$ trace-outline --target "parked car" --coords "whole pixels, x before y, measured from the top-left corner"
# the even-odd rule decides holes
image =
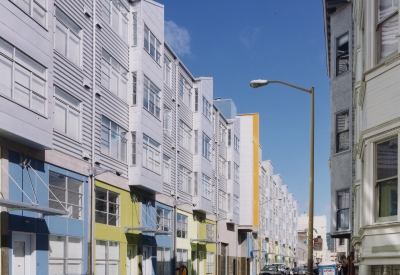
[[[290,271],[290,275],[305,275],[307,272],[307,270],[303,268],[294,268]]]
[[[267,265],[269,266],[264,266],[261,270],[261,271],[259,275],[279,275],[282,273],[278,270],[278,266],[272,265]]]

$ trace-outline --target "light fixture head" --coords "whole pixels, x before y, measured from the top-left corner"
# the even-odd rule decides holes
[[[264,80],[258,79],[260,80],[253,80],[250,82],[250,86],[253,88],[256,88],[267,85],[268,84],[268,80]]]

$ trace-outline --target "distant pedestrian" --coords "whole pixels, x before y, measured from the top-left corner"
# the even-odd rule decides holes
[[[180,260],[178,267],[175,270],[180,272],[176,275],[188,275],[188,271],[186,266],[182,264],[184,263],[181,261]]]
[[[344,257],[343,256],[342,260],[341,275],[348,275],[348,262],[346,258]]]

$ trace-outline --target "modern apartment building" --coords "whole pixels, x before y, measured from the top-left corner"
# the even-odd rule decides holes
[[[235,104],[230,100],[214,100],[213,81],[212,77],[194,77],[164,39],[164,6],[151,0],[103,0],[87,1],[31,0],[27,1],[5,0],[0,3],[0,103],[0,183],[2,215],[1,222],[1,274],[116,274],[171,275],[178,261],[183,261],[191,274],[250,275],[250,237],[259,234],[258,219],[263,221],[263,239],[263,263],[277,261],[270,251],[281,251],[279,261],[290,263],[293,248],[291,222],[282,221],[293,216],[297,201],[283,189],[275,192],[285,200],[265,203],[260,213],[258,203],[270,199],[269,186],[273,185],[271,165],[262,163],[259,143],[256,148],[255,165],[253,177],[242,177],[243,158],[247,156],[241,147],[241,117],[237,117]],[[250,227],[241,227],[241,215],[248,216],[248,201],[252,204]],[[270,227],[278,223],[285,231],[274,240]],[[281,202],[279,220],[268,209]],[[252,193],[241,192],[253,185]]]

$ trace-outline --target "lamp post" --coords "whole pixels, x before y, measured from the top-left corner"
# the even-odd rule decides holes
[[[262,229],[260,225],[261,217],[261,206],[266,203],[270,201],[277,200],[282,200],[282,198],[271,198],[265,201],[260,204],[259,205],[260,209],[259,210],[259,226],[258,224],[259,232],[259,238],[260,242],[259,253],[259,265],[260,271],[261,273],[262,265]]]
[[[267,85],[270,83],[277,83],[285,85],[308,93],[311,95],[311,115],[310,138],[310,169],[309,200],[309,206],[308,239],[307,244],[308,248],[307,271],[307,275],[312,275],[313,265],[313,225],[314,203],[314,86],[310,89],[303,88],[289,83],[278,80],[274,80],[270,81],[266,80],[254,80],[249,83],[252,88],[256,88]]]

